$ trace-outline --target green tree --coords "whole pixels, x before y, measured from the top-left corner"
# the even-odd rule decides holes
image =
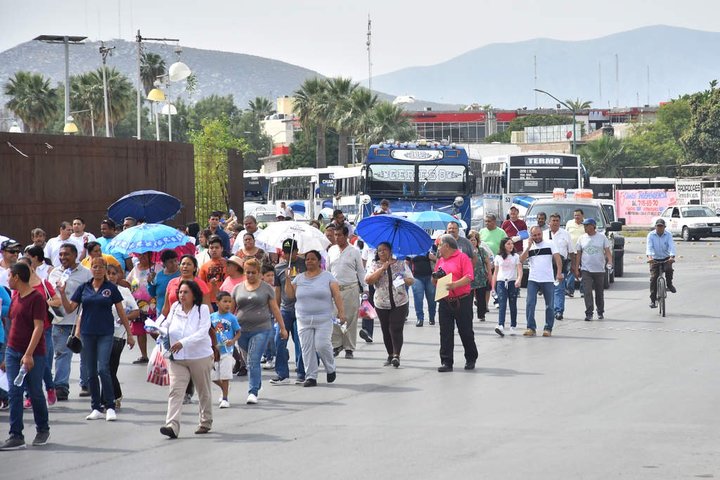
[[[229,190],[228,163],[227,156],[229,150],[238,150],[244,155],[247,150],[247,145],[244,140],[236,137],[232,134],[229,119],[224,118],[202,120],[202,130],[190,132],[190,138],[195,150],[195,182],[196,218],[207,218],[212,210],[221,210],[228,211],[230,207]]]
[[[409,118],[401,107],[385,101],[382,101],[377,103],[373,110],[372,118],[373,122],[371,128],[369,138],[369,143],[375,143],[383,141],[392,140],[403,142],[415,139],[416,134],[415,129],[412,125]]]
[[[250,101],[248,105],[249,109],[258,123],[263,120],[268,116],[273,114],[276,112],[272,101],[265,97],[257,97]]]
[[[327,79],[327,91],[330,103],[330,112],[329,119],[332,127],[338,135],[338,165],[347,167],[349,154],[348,145],[349,139],[352,133],[354,116],[352,96],[354,91],[360,86],[349,78],[336,77]]]
[[[351,99],[351,111],[350,116],[352,120],[352,127],[355,140],[361,143],[360,151],[361,159],[369,144],[370,134],[374,120],[373,115],[374,109],[378,102],[378,96],[366,88],[359,87],[352,92]]]
[[[612,136],[603,135],[599,139],[589,142],[580,148],[579,153],[583,160],[585,166],[591,176],[612,177],[617,177],[621,176],[621,170],[625,165],[623,154],[624,146],[622,141]]]
[[[720,164],[720,89],[716,88],[717,82],[711,82],[710,90],[694,94],[689,97],[689,103],[691,116],[689,126],[682,136],[680,140],[689,162],[713,163]]]
[[[295,103],[295,109],[304,130],[314,129],[316,141],[316,160],[315,164],[317,168],[323,168],[327,166],[326,141],[326,131],[331,111],[330,101],[328,97],[327,87],[327,83],[323,80],[319,78],[312,78],[304,81],[300,88],[294,93]]]
[[[568,118],[560,115],[553,115],[531,114],[516,117],[510,124],[505,131],[496,133],[485,138],[483,143],[491,143],[495,142],[506,143],[510,143],[511,137],[511,132],[516,131],[523,131],[525,127],[542,126],[563,125],[568,123]]]
[[[164,59],[160,55],[150,52],[146,52],[141,55],[140,74],[141,81],[145,92],[145,97],[154,87],[154,83],[159,76],[166,74],[166,64]]]
[[[565,100],[565,103],[569,106],[572,111],[579,112],[591,108],[592,101],[584,101],[577,98],[575,100],[569,99]]]
[[[23,71],[17,73],[4,85],[4,94],[11,98],[6,104],[7,108],[20,118],[28,129],[28,133],[39,133],[61,112],[58,108],[58,91],[50,86],[50,80],[41,75]]]
[[[94,120],[96,132],[104,131],[105,121],[102,76],[102,69],[80,75],[71,77],[70,81],[71,85],[71,111],[92,109],[92,115]],[[112,137],[114,127],[117,123],[126,117],[133,106],[135,91],[132,84],[128,78],[114,68],[106,70],[110,132]],[[89,133],[91,129],[90,111],[75,116],[75,121],[81,128],[84,133]]]

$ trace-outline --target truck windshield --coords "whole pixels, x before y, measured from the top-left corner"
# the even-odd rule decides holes
[[[541,204],[532,204],[527,211],[525,220],[528,226],[533,225],[537,223],[537,215],[540,211],[546,213],[548,220],[550,216],[555,213],[559,214],[561,219],[561,226],[564,227],[573,217],[574,212],[578,207],[584,212],[584,218],[593,218],[596,222],[598,229],[604,229],[606,226],[605,216],[600,207],[596,205],[591,205],[583,204],[581,205],[569,203],[545,203]]]

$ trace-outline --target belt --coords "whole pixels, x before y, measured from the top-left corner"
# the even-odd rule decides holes
[[[357,283],[353,284],[339,285],[339,290],[342,291],[355,287],[357,287]]]
[[[449,296],[444,298],[443,300],[445,300],[449,302],[451,301],[453,302],[458,301],[464,298],[469,296],[471,294],[467,293],[469,294],[466,294],[458,296]]]

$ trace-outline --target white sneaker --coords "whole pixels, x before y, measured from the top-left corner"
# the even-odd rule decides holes
[[[110,408],[109,407],[106,411],[106,415],[105,417],[106,421],[110,422],[111,421],[116,421],[117,419],[116,413],[114,409]]]
[[[511,325],[510,330],[510,335],[512,336],[516,335],[516,327],[512,327]]]
[[[223,409],[224,408],[229,408],[230,406],[229,402],[228,401],[223,399],[224,400],[221,400],[219,404],[219,408]]]
[[[273,358],[272,360],[269,360],[261,367],[265,370],[273,370],[275,367],[275,361]]]
[[[258,402],[258,398],[257,396],[253,394],[249,394],[246,401],[247,404],[257,404]]]
[[[498,324],[495,329],[495,332],[501,337],[505,336],[504,335],[504,329],[503,325]]]
[[[96,420],[104,418],[105,416],[103,413],[95,409],[93,409],[91,413],[87,416],[86,415],[86,420]]]
[[[291,384],[291,382],[290,378],[280,378],[278,375],[270,380],[270,384],[273,385],[287,385]]]

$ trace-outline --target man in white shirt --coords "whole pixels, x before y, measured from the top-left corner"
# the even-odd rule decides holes
[[[242,248],[243,244],[242,240],[245,234],[252,234],[256,241],[256,246],[263,249],[267,251],[266,249],[266,245],[258,245],[257,240],[257,236],[259,232],[258,225],[256,218],[252,214],[244,217],[243,223],[244,229],[238,233],[234,242],[231,248],[231,252],[234,256]]]
[[[336,357],[341,350],[345,349],[345,358],[353,358],[357,337],[357,315],[359,307],[360,284],[364,292],[368,289],[365,280],[365,271],[360,250],[348,242],[349,231],[346,225],[335,228],[335,238],[336,244],[330,247],[328,251],[328,270],[334,275],[338,282],[345,312],[347,317],[347,328],[344,333],[338,324],[333,326],[332,343]]]
[[[596,231],[596,221],[592,218],[588,218],[583,221],[585,232],[579,239],[576,245],[577,252],[573,264],[573,270],[577,277],[582,269],[582,281],[586,311],[585,312],[585,321],[591,321],[593,317],[593,290],[595,294],[595,303],[599,320],[604,319],[604,285],[606,268],[612,268],[613,263],[609,239]]]
[[[555,320],[562,320],[564,313],[566,284],[568,273],[571,268],[572,262],[570,255],[575,255],[575,245],[566,229],[560,227],[561,219],[559,213],[552,213],[550,217],[549,229],[543,231],[543,239],[550,240],[554,243],[562,261],[562,272],[564,277],[554,288],[554,304]]]
[[[45,246],[44,253],[45,258],[50,259],[52,265],[56,268],[60,266],[59,252],[61,247],[64,243],[68,243],[73,232],[72,225],[66,221],[62,221],[60,225],[60,230],[58,236],[50,239]]]
[[[576,245],[581,235],[585,233],[583,225],[584,217],[584,213],[582,209],[578,208],[573,212],[573,219],[567,222],[566,229],[570,235],[573,245]],[[566,290],[568,296],[573,297],[575,289],[576,278],[571,270],[566,281]],[[575,254],[571,254],[569,259],[574,260]]]
[[[545,303],[545,322],[543,337],[551,337],[554,321],[553,301],[554,285],[554,280],[560,281],[563,277],[561,260],[554,243],[543,239],[543,231],[535,225],[531,230],[531,240],[520,256],[521,263],[528,259],[529,271],[527,290],[526,312],[527,328],[523,336],[536,336],[535,309],[538,293],[542,292]],[[554,263],[557,274],[553,275],[553,264]]]
[[[82,261],[87,254],[85,247],[85,244],[91,241],[96,241],[96,237],[91,233],[85,231],[85,221],[80,217],[75,217],[72,222],[72,228],[73,232],[69,239],[76,247],[78,251],[78,261]]]

